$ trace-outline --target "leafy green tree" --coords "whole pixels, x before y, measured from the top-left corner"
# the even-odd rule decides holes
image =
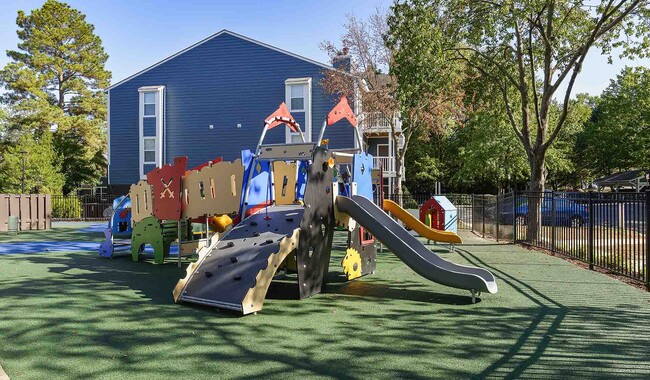
[[[547,153],[566,123],[574,85],[590,51],[596,48],[609,55],[614,47],[621,48],[625,56],[646,56],[650,45],[647,35],[650,30],[650,9],[648,0],[604,0],[595,3],[575,0],[495,1],[452,0],[412,0],[394,4],[392,17],[403,29],[410,24],[428,22],[435,31],[428,33],[428,40],[419,40],[418,51],[440,52],[443,57],[453,55],[482,74],[482,80],[490,81],[500,90],[510,125],[524,148],[530,170],[529,190],[544,191],[547,175],[546,159]],[[539,202],[533,201],[529,207],[527,238],[533,240],[539,235],[540,207]],[[412,77],[424,78],[427,74],[416,71],[430,69],[425,65],[412,65]],[[557,118],[552,117],[555,97],[560,99],[561,105]]]
[[[407,188],[411,194],[434,194],[437,181],[448,185],[449,171],[453,167],[457,160],[447,160],[449,147],[452,145],[448,142],[450,138],[439,133],[430,132],[430,135],[425,138],[413,138],[405,155],[406,183]]]
[[[597,101],[592,119],[587,124],[578,144],[578,161],[585,168],[589,170],[592,179],[604,175],[611,174],[616,171],[640,168],[650,168],[650,69],[643,67],[625,67],[610,84]]]
[[[440,21],[435,14],[431,13],[431,8],[423,7],[413,7],[398,4],[393,7],[393,12],[388,19],[388,30],[384,37],[385,44],[391,49],[392,58],[390,68],[391,73],[396,79],[397,84],[394,94],[399,103],[404,141],[403,148],[396,153],[396,167],[401,168],[404,164],[407,150],[413,138],[418,138],[427,141],[431,135],[431,131],[442,134],[458,122],[464,115],[463,95],[461,87],[463,63],[446,54],[443,46],[431,41],[439,41],[439,30],[436,25]],[[401,192],[401,176],[398,170],[397,181],[399,195]]]
[[[19,43],[17,50],[10,50],[6,53],[12,60],[0,73],[0,81],[7,90],[3,97],[3,102],[9,105],[16,111],[12,118],[11,126],[23,132],[34,134],[33,138],[37,140],[48,133],[52,127],[58,128],[53,139],[55,149],[63,157],[64,191],[69,192],[79,184],[96,182],[103,172],[101,157],[105,149],[105,132],[106,100],[101,90],[109,85],[111,74],[104,67],[108,56],[104,51],[101,40],[94,32],[94,26],[87,22],[84,14],[66,4],[52,0],[47,0],[41,8],[33,10],[29,15],[19,10],[17,19]]]
[[[565,124],[554,143],[549,149],[547,153],[546,165],[548,173],[547,178],[554,189],[569,189],[576,190],[582,187],[589,182],[589,178],[579,165],[577,156],[580,152],[576,148],[580,134],[583,132],[585,125],[591,118],[596,98],[585,94],[578,94],[575,99],[570,100],[571,104],[567,115]],[[552,106],[552,119],[556,121],[561,109],[561,104],[555,103]]]
[[[37,193],[60,194],[65,180],[60,169],[60,159],[53,146],[52,134],[47,130],[37,141],[31,133],[24,133],[16,143],[6,148],[3,157],[0,161],[0,193],[22,193],[23,159],[25,164],[24,181],[24,187],[25,193]]]
[[[493,193],[521,188],[525,186],[530,173],[525,153],[508,120],[503,102],[489,82],[471,80],[474,76],[470,72],[464,86],[466,106],[466,118],[444,133],[432,135],[428,140],[417,138],[413,140],[407,156],[407,187],[412,193],[423,192],[433,192],[435,181],[442,181],[446,192]],[[566,125],[555,144],[549,149],[547,164],[549,172],[549,180],[555,188],[574,188],[581,185],[581,174],[575,164],[575,147],[577,136],[582,130],[585,121],[589,119],[593,105],[593,98],[583,95],[579,95],[570,109]],[[559,105],[554,104],[554,115],[558,115]]]

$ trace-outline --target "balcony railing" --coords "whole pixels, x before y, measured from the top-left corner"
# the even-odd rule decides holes
[[[398,117],[392,119],[388,117],[381,113],[375,112],[364,113],[364,115],[362,124],[364,133],[391,132],[391,121],[395,126],[395,132],[401,132],[401,123]]]
[[[393,157],[381,156],[376,156],[378,157],[373,157],[373,165],[375,168],[379,168],[379,167],[383,168],[383,172],[386,173],[391,174],[395,174],[395,165],[394,159]]]

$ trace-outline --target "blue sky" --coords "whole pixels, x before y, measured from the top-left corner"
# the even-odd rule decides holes
[[[224,28],[321,62],[327,62],[328,58],[319,48],[319,43],[324,40],[338,41],[346,14],[352,13],[361,18],[366,18],[378,6],[389,8],[392,0],[320,0],[250,1],[242,0],[234,1],[194,0],[190,1],[136,0],[68,0],[69,4],[85,13],[89,22],[95,25],[97,34],[103,39],[105,49],[110,56],[107,67],[113,74],[113,84]],[[592,51],[576,84],[574,93],[587,92],[594,95],[599,94],[625,65],[641,65],[650,66],[650,60],[635,62],[615,60],[613,65],[607,64],[606,59]],[[15,49],[17,43],[15,17],[19,9],[29,11],[40,6],[44,0],[0,0],[0,67],[4,66],[8,60],[4,52],[9,49]]]

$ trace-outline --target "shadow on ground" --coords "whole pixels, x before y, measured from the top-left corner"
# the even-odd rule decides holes
[[[0,361],[12,379],[31,378],[215,378],[286,377],[369,378],[560,378],[647,378],[650,366],[647,294],[548,256],[513,247],[511,252],[464,247],[460,252],[443,254],[452,261],[488,267],[498,278],[500,293],[484,296],[481,303],[470,304],[468,293],[424,281],[388,252],[380,253],[377,273],[352,282],[343,281],[339,266],[341,251],[332,258],[329,286],[324,293],[298,302],[288,280],[275,285],[262,313],[241,318],[234,314],[209,308],[173,304],[171,291],[181,274],[174,264],[158,265],[131,262],[128,258],[109,260],[87,253],[59,253],[48,255],[18,255],[0,258],[0,339]]]

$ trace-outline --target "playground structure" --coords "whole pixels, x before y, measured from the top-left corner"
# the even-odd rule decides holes
[[[419,215],[420,221],[431,228],[443,231],[457,233],[458,215],[457,209],[445,196],[439,195],[435,195],[425,202],[419,209]]]
[[[454,232],[434,228],[424,223],[416,218],[407,211],[403,209],[396,203],[390,200],[386,199],[383,202],[383,210],[390,213],[405,224],[406,226],[415,231],[421,236],[433,241],[454,244],[462,244],[462,239]]]
[[[173,291],[174,301],[200,304],[235,310],[247,315],[261,310],[268,288],[278,272],[296,273],[300,300],[321,293],[328,272],[334,229],[340,228],[348,231],[348,248],[341,264],[348,281],[375,272],[377,256],[375,238],[380,241],[417,273],[434,282],[471,291],[473,301],[476,292],[496,293],[497,288],[494,276],[484,269],[454,264],[439,257],[388,215],[384,209],[428,239],[453,243],[462,242],[455,233],[435,230],[423,224],[395,203],[383,199],[383,209],[374,204],[373,184],[381,197],[381,175],[372,169],[372,156],[364,152],[356,118],[344,96],[325,119],[317,143],[308,142],[284,103],[267,118],[255,151],[242,150],[241,158],[230,163],[217,159],[187,171],[187,157],[176,157],[173,164],[154,169],[147,174],[147,179],[131,186],[129,196],[116,202],[100,252],[101,256],[112,257],[120,253],[118,246],[127,247],[135,261],[139,260],[147,243],[154,248],[155,263],[162,263],[169,256],[171,243],[178,240],[178,265],[184,257],[195,255],[199,258],[188,265],[185,277],[179,281]],[[329,149],[327,140],[323,140],[325,129],[344,118],[354,129],[356,147],[349,149]],[[263,144],[266,133],[281,124],[300,134],[302,142],[287,144]],[[127,231],[123,219],[130,211],[131,243],[115,241],[116,236]]]

